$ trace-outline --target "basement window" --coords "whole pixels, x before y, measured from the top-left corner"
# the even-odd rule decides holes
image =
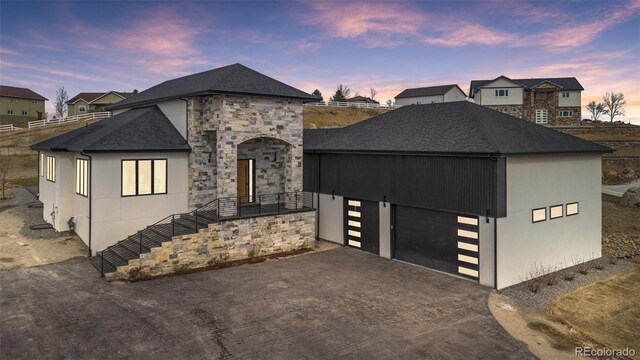
[[[76,194],[87,197],[88,195],[88,159],[76,159]]]
[[[566,216],[578,215],[577,214],[579,213],[579,203],[577,202],[573,203],[570,203],[566,204]]]
[[[547,220],[546,219],[546,208],[540,208],[538,209],[533,209],[532,212],[532,222],[535,223],[543,221]]]
[[[559,117],[571,117],[573,114],[571,110],[563,110],[559,112]]]
[[[121,192],[122,196],[150,195],[157,194],[167,194],[167,159],[150,159],[148,160],[122,160],[122,187]]]
[[[508,95],[508,89],[497,89],[499,90],[495,90],[495,96],[498,97],[507,97]]]
[[[559,218],[563,216],[563,206],[561,205],[557,205],[555,206],[551,206],[550,209],[550,219],[554,219]]]
[[[55,182],[56,178],[56,158],[52,156],[47,156],[46,159],[47,163],[46,170],[46,179],[51,182]]]

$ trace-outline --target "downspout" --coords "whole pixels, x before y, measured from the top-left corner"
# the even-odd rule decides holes
[[[497,233],[497,217],[495,217],[494,220],[494,287],[497,291],[498,285],[497,281],[498,277],[497,275],[498,271],[497,266],[497,249],[498,245],[497,240],[498,240]]]
[[[88,234],[89,232],[88,239],[88,257],[92,257],[92,220],[93,222],[92,215],[92,198],[93,194],[92,183],[92,172],[93,162],[91,156],[83,152],[80,154],[89,158],[89,174],[88,178],[89,182],[88,187],[89,185],[89,225]]]
[[[320,154],[316,154],[318,157],[318,194],[317,214],[316,225],[316,241],[319,241],[320,237],[319,238],[320,222],[320,183],[321,179],[320,175],[321,169],[321,158]]]
[[[37,177],[38,181],[37,182],[37,193],[36,197],[39,201],[40,190],[41,170],[40,170],[43,164],[41,162],[42,154],[39,150],[38,153],[38,160]]]

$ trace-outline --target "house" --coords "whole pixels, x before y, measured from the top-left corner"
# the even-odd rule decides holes
[[[27,88],[23,88],[10,86],[0,85],[0,125],[5,124],[16,124],[25,123],[29,121],[40,120],[44,118],[45,110],[45,103],[48,99]]]
[[[92,112],[105,112],[107,107],[131,96],[137,92],[122,92],[110,91],[108,92],[82,92],[73,97],[66,102],[69,116],[79,115]]]
[[[345,100],[348,102],[364,103],[369,104],[379,104],[379,102],[371,98],[363,96],[358,95]]]
[[[493,109],[538,124],[547,125],[578,125],[581,120],[581,93],[584,89],[575,77],[550,78],[511,79],[504,76],[500,76],[492,80],[471,80],[469,96],[477,104],[489,107]]]
[[[537,267],[548,266],[563,268],[601,255],[601,155],[611,149],[465,101],[405,106],[350,126],[337,129],[304,130],[304,191],[312,192],[317,214],[318,237],[387,258],[412,263],[470,279],[483,285],[499,289],[524,281]]]
[[[166,81],[108,107],[113,116],[104,120],[33,145],[39,154],[39,198],[44,203],[43,217],[58,231],[74,230],[89,247],[94,265],[109,279],[130,279],[141,274],[150,277],[210,266],[222,261],[233,261],[301,249],[310,245],[314,238],[315,218],[311,209],[305,205],[302,193],[302,106],[304,101],[316,101],[315,97],[239,64],[220,68]]]
[[[396,106],[437,103],[460,101],[466,100],[466,95],[459,86],[455,84],[445,85],[426,87],[414,88],[406,89],[396,96],[395,97],[395,102]]]

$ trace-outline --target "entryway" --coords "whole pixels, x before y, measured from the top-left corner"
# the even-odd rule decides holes
[[[255,159],[239,159],[237,162],[237,194],[239,203],[243,203],[254,202],[255,186]]]
[[[352,199],[345,199],[345,245],[349,247],[359,248],[359,249],[379,255],[379,244],[380,240],[379,231],[379,206],[378,202]]]

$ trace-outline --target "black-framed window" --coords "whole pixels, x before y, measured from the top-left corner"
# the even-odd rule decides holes
[[[88,167],[89,163],[87,159],[76,159],[76,194],[87,197],[88,195]]]
[[[571,216],[579,214],[579,203],[577,202],[573,202],[575,203],[567,203],[566,206],[566,216]]]
[[[549,211],[549,215],[550,219],[554,219],[563,217],[563,210],[564,208],[562,204],[558,205],[552,206],[550,206]]]
[[[52,156],[47,156],[46,161],[47,159],[46,174],[46,179],[51,182],[55,182],[56,178],[56,158]]]
[[[156,194],[167,194],[167,159],[137,159],[135,160],[122,160],[121,171],[121,196],[151,195]]]
[[[495,96],[498,97],[505,97],[509,96],[508,93],[508,89],[499,89],[495,90]]]
[[[532,212],[532,222],[535,223],[545,221],[547,216],[546,211],[546,207],[542,207],[544,208],[533,209]]]

